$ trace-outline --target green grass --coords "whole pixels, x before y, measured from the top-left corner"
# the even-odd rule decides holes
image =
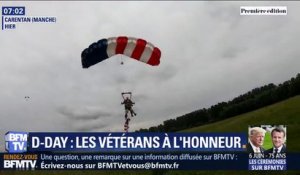
[[[270,132],[266,132],[263,146],[264,149],[267,150],[273,147],[272,145],[272,141]]]
[[[276,104],[265,107],[258,110],[237,116],[221,121],[214,123],[185,130],[182,132],[243,132],[247,133],[248,125],[276,124],[280,124],[287,125],[287,148],[289,152],[300,152],[300,144],[299,140],[300,136],[300,96],[294,97]],[[188,175],[207,175],[205,174],[214,175],[236,175],[243,174],[256,175],[254,174],[261,175],[268,174],[272,175],[283,174],[298,174],[300,173],[295,171],[281,172],[276,172],[256,171],[252,172],[248,171],[100,171],[69,171],[64,171],[0,171],[0,175],[2,174],[15,175],[37,175],[41,174],[50,175],[79,175],[83,174],[92,175],[102,175],[106,174],[111,175],[137,175],[141,174],[150,175],[179,175],[183,174]],[[264,148],[271,148],[271,139],[269,133],[266,137]]]
[[[289,152],[293,152],[300,151],[300,144],[299,140],[300,136],[300,96],[296,96],[289,99],[257,110],[247,113],[233,117],[228,119],[202,126],[192,128],[182,131],[185,132],[243,132],[247,133],[248,125],[278,124],[287,125],[287,148]]]

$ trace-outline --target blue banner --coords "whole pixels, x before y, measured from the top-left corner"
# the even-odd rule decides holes
[[[247,170],[247,154],[239,153],[227,153],[225,154],[221,153],[215,154],[217,153],[147,153],[116,153],[112,154],[106,153],[42,153],[28,154],[30,153],[22,154],[0,154],[0,161],[4,163],[0,164],[0,169],[9,170],[20,170],[18,169],[27,170]]]
[[[246,135],[239,133],[103,133],[82,133],[70,132],[66,133],[62,132],[48,133],[29,132],[28,135],[28,143],[27,147],[29,152],[44,151],[50,151],[93,152],[120,152],[156,151],[180,151],[213,152],[236,151],[245,151],[245,146],[247,142]]]
[[[0,170],[35,170],[89,170],[87,169],[96,170],[175,170],[282,170],[300,170],[300,168],[298,164],[300,160],[300,153],[291,153],[287,155],[287,165],[281,164],[280,166],[275,163],[269,163],[262,165],[256,165],[251,169],[248,163],[248,154],[244,153],[190,153],[186,152],[178,153],[152,153],[148,152],[142,153],[48,153],[34,153],[18,154],[0,153]]]
[[[25,7],[23,6],[3,6],[2,9],[2,15],[13,16],[25,15]]]

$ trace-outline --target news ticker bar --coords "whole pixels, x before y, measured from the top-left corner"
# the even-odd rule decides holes
[[[22,154],[14,154],[2,153],[0,159],[1,163],[0,168],[6,170],[11,169],[16,170],[20,169],[33,170],[152,170],[156,169],[175,170],[246,170],[248,167],[248,159],[247,154],[225,153],[120,153],[116,154],[100,153],[52,153]]]
[[[115,154],[103,153],[50,153],[18,154],[0,153],[0,170],[160,170],[222,170],[274,170],[278,171],[287,170],[300,170],[300,168],[298,164],[300,160],[300,153],[293,153],[287,154],[287,159],[249,159],[247,153],[151,153],[119,153]],[[259,163],[253,167],[256,169],[251,168],[252,164],[254,160]],[[285,163],[277,163],[285,161]]]
[[[158,152],[165,151],[179,151],[216,152],[237,151],[244,152],[246,149],[247,139],[246,134],[242,133],[119,133],[117,132],[113,133],[99,132],[95,133],[61,132],[15,132],[11,131],[6,133],[5,137],[6,147],[6,151],[10,153],[38,152],[41,151],[50,151],[87,152],[125,152],[154,151]]]

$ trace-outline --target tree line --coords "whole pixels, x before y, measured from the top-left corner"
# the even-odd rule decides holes
[[[273,83],[260,87],[254,89],[233,99],[233,100],[226,102],[221,102],[207,109],[205,108],[198,110],[192,112],[178,117],[174,119],[170,119],[165,121],[161,124],[157,126],[150,127],[149,129],[141,129],[136,132],[173,132],[190,128],[207,124],[225,119],[261,108],[289,98],[300,94],[300,73],[298,73],[296,77],[282,83],[278,85],[274,85]]]

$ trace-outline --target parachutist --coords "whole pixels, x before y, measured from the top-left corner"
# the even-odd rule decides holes
[[[133,117],[137,115],[133,110],[132,107],[135,103],[131,100],[132,94],[131,92],[125,92],[121,93],[121,94],[124,100],[121,104],[124,104],[125,110],[125,120],[124,129],[127,133],[129,128],[130,117],[128,117],[128,112],[130,112],[132,118]],[[126,94],[129,94],[130,96],[130,98],[128,97],[123,96]]]
[[[125,119],[128,119],[128,113],[129,111],[132,117],[136,116],[136,114],[133,110],[132,107],[135,103],[129,99],[127,96],[121,104],[124,104],[125,108]]]

